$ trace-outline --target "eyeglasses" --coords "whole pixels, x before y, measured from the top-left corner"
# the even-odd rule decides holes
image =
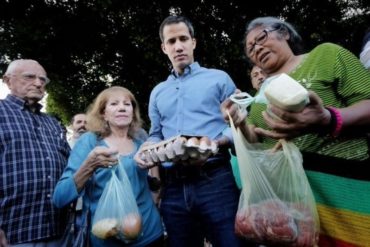
[[[20,74],[21,78],[26,81],[28,82],[32,82],[36,80],[37,79],[39,79],[42,83],[43,84],[45,85],[49,83],[50,81],[50,79],[48,77],[44,76],[39,76],[35,74],[29,73],[22,73],[24,74]]]
[[[261,33],[257,35],[254,42],[249,48],[247,46],[246,50],[247,56],[252,57],[255,53],[255,46],[258,45],[262,45],[266,42],[268,38],[268,34],[271,32],[278,30],[278,28],[275,28],[270,30],[268,29],[264,29]]]

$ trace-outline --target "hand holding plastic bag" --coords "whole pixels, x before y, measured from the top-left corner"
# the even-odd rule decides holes
[[[238,210],[235,223],[235,229],[236,233],[250,240],[269,245],[287,246],[308,247],[317,245],[319,232],[319,219],[313,194],[302,166],[302,157],[300,152],[294,143],[281,140],[282,150],[274,151],[270,149],[266,149],[260,144],[250,144],[244,137],[239,129],[235,129],[234,125],[231,120],[231,125],[241,178],[242,186],[242,192],[240,197]]]
[[[93,221],[92,229],[92,233],[99,238],[104,239],[115,237],[127,243],[133,241],[141,234],[142,222],[135,198],[133,194],[131,185],[123,166],[120,163],[111,169],[112,177],[106,185],[102,194],[99,200]]]

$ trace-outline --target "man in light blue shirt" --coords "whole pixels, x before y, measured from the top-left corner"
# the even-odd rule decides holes
[[[230,76],[223,71],[201,67],[194,59],[193,53],[196,46],[193,27],[189,20],[180,16],[169,16],[162,23],[160,27],[161,48],[171,62],[173,69],[167,80],[157,85],[151,93],[149,104],[149,114],[151,125],[148,142],[157,142],[178,135],[205,136],[217,142],[220,150],[218,154],[209,158],[201,164],[191,166],[177,163],[165,168],[161,165],[164,186],[160,208],[167,231],[170,246],[203,246],[204,236],[215,246],[242,246],[241,240],[234,234],[234,222],[239,200],[239,191],[235,183],[231,169],[227,148],[231,142],[231,133],[222,116],[219,105],[234,92],[236,88]],[[152,165],[141,160],[137,154],[136,159],[140,167],[147,167]]]
[[[149,104],[149,116],[151,120],[150,141],[156,142],[181,134],[195,136],[207,136],[211,139],[220,139],[224,132],[229,133],[224,129],[229,128],[220,113],[220,103],[235,91],[235,86],[229,75],[220,70],[208,69],[200,66],[197,62],[194,62],[184,68],[180,73],[173,69],[167,80],[161,83],[154,88],[151,94]]]

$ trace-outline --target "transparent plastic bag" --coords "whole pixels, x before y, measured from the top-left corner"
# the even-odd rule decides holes
[[[315,202],[312,191],[302,165],[302,157],[300,152],[294,143],[280,140],[282,148],[278,151],[264,148],[261,144],[250,144],[244,137],[239,129],[235,129],[233,123],[231,123],[241,179],[242,186],[242,190],[235,222],[235,230],[237,234],[253,241],[267,245],[304,247],[317,246],[319,233],[319,220]]]
[[[132,189],[132,186],[122,165],[119,164],[111,169],[112,177],[107,183],[99,200],[93,220],[92,228],[92,232],[97,238],[106,239],[111,237],[115,237],[127,243],[131,242],[141,235],[142,227],[142,221]]]

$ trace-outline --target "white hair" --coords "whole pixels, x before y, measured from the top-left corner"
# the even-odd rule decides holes
[[[36,63],[37,64],[41,66],[36,60],[28,59],[16,59],[18,60],[14,60],[9,64],[5,73],[5,75],[8,75],[14,73],[14,72],[17,68],[17,67],[23,63],[28,62]]]

